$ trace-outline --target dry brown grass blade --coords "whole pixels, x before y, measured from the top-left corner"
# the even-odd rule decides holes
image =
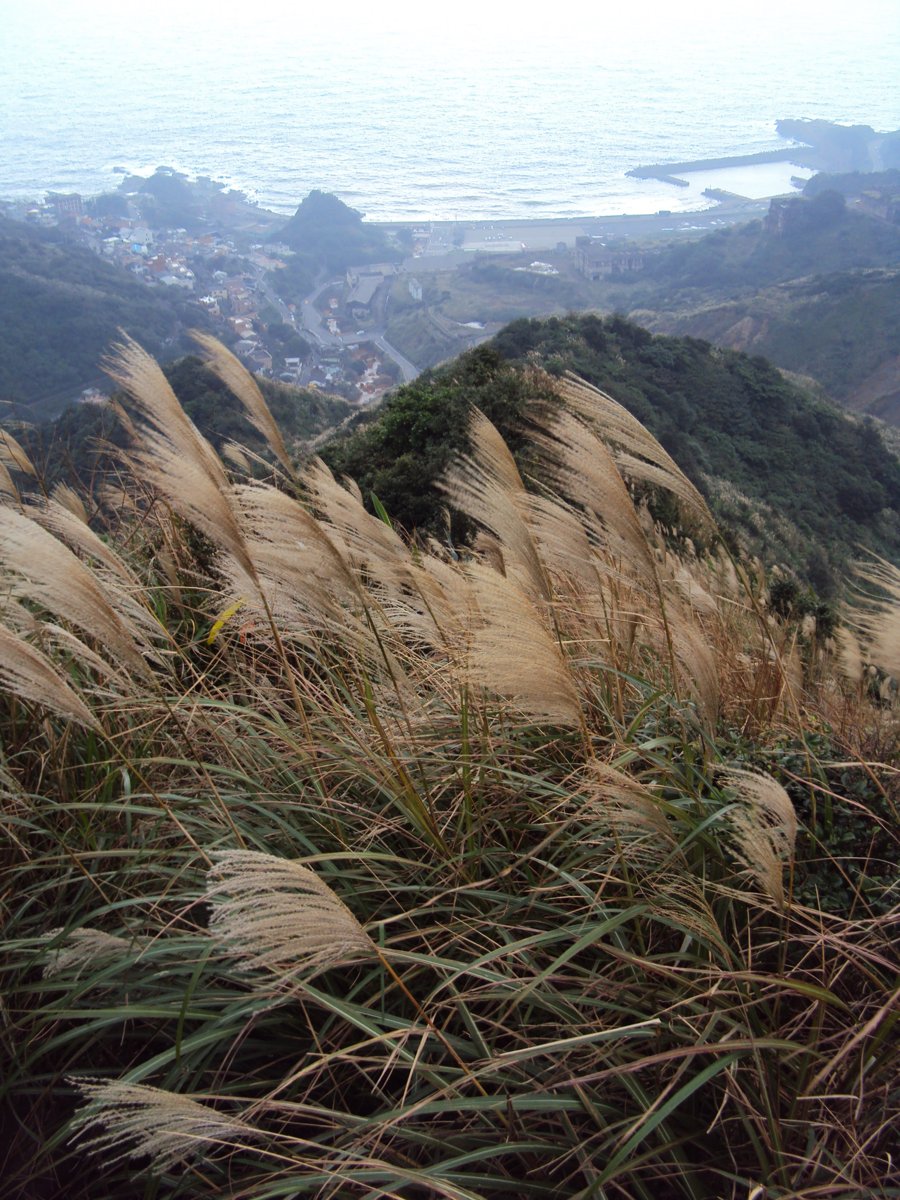
[[[256,851],[238,850],[213,853],[207,895],[210,905],[209,932],[223,954],[239,959],[248,971],[266,971],[278,990],[296,983],[301,977],[334,965],[377,956],[375,946],[348,908],[312,870],[295,861]]]
[[[392,589],[400,577],[406,578],[410,561],[409,549],[402,538],[382,520],[366,511],[358,495],[336,481],[327,465],[319,459],[315,459],[304,468],[302,481],[315,511],[330,528],[331,536],[343,544],[347,560],[357,569],[363,571]]]
[[[211,447],[188,418],[158,364],[134,340],[126,339],[106,364],[107,372],[131,397],[138,419],[136,423],[139,447],[134,456],[143,478],[163,495],[174,511],[197,527],[218,546],[222,546],[239,562],[250,577],[254,577],[254,569],[228,498],[229,484],[222,464]]]
[[[836,662],[839,672],[848,680],[854,684],[858,684],[862,681],[864,670],[864,663],[862,651],[858,640],[851,630],[845,626],[838,626],[834,633],[837,646]]]
[[[107,1163],[149,1158],[151,1167],[156,1171],[169,1170],[196,1156],[207,1157],[217,1149],[235,1149],[260,1138],[261,1132],[237,1117],[230,1116],[182,1095],[144,1085],[112,1080],[73,1078],[70,1082],[80,1091],[87,1103],[75,1115],[72,1124],[79,1150],[103,1154]]]
[[[568,406],[591,425],[597,435],[613,447],[614,457],[626,475],[667,489],[684,504],[692,516],[709,532],[717,533],[717,526],[703,496],[652,434],[622,405],[605,393],[570,374],[559,385],[560,394]]]
[[[252,476],[251,460],[245,448],[238,443],[230,441],[223,445],[220,452],[223,458],[229,462],[245,475]]]
[[[98,722],[82,699],[59,675],[51,662],[41,653],[0,624],[0,684],[10,693],[40,704],[60,716],[89,728],[98,728]]]
[[[68,488],[62,486],[55,488],[50,500],[36,502],[27,507],[27,514],[72,549],[98,562],[118,576],[125,583],[133,587],[140,587],[137,577],[108,542],[95,533],[87,523],[87,515],[77,496]]]
[[[738,768],[723,768],[715,773],[720,785],[737,793],[738,805],[729,815],[740,859],[767,895],[781,907],[785,904],[783,873],[785,866],[792,860],[798,827],[798,822],[792,801],[782,786],[770,776]]]
[[[0,497],[6,497],[18,503],[20,499],[19,492],[6,465],[0,460]]]
[[[715,728],[719,711],[720,695],[718,672],[715,654],[706,634],[688,618],[673,619],[673,611],[670,607],[669,614],[673,642],[677,658],[690,684],[690,690],[710,730]]]
[[[253,579],[231,571],[235,592],[253,606],[257,591],[272,609],[288,616],[293,612],[295,623],[299,612],[306,629],[325,629],[357,641],[363,634],[358,614],[365,600],[355,574],[326,527],[296,500],[275,488],[265,485],[237,485],[232,494],[244,541],[254,561]]]
[[[856,587],[857,603],[848,616],[848,624],[861,638],[864,644],[866,658],[900,680],[900,568],[874,554],[870,554],[869,558],[854,565],[854,575],[861,584],[875,589],[875,593]]]
[[[473,564],[466,572],[480,616],[471,632],[471,645],[464,663],[472,680],[492,693],[506,698],[522,713],[535,720],[573,727],[583,727],[584,720],[577,690],[571,671],[554,636],[549,632],[530,598],[511,580],[480,564]]]
[[[36,471],[29,457],[20,444],[8,430],[0,429],[0,465],[17,470],[33,478],[36,477]]]
[[[472,409],[468,428],[471,453],[459,458],[437,485],[448,497],[451,504],[494,535],[500,543],[506,572],[523,588],[536,598],[549,599],[549,583],[532,534],[525,520],[527,495],[514,460],[503,439],[489,420],[478,409]]]
[[[89,516],[83,500],[73,488],[64,483],[59,483],[53,487],[51,495],[54,501],[85,525],[89,525]]]
[[[535,444],[541,456],[542,470],[556,492],[567,500],[581,515],[588,535],[595,542],[599,542],[621,570],[638,575],[645,580],[656,580],[655,560],[632,499],[610,452],[601,439],[578,417],[564,410],[551,418],[535,437]]]
[[[250,422],[265,440],[281,465],[290,476],[293,470],[288,452],[281,433],[256,381],[239,360],[213,336],[194,329],[191,336],[204,352],[207,365],[241,402]]]
[[[13,595],[31,599],[98,640],[137,674],[147,676],[148,669],[140,648],[140,640],[134,627],[126,623],[113,607],[108,597],[111,579],[102,588],[97,578],[67,546],[22,513],[5,508],[0,510],[0,566],[6,574],[7,584]]]

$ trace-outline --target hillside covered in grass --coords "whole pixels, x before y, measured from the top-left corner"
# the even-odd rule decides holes
[[[613,396],[650,429],[706,497],[720,519],[737,532],[745,545],[772,561],[781,560],[825,594],[832,589],[835,570],[864,544],[895,560],[900,554],[900,462],[885,446],[874,425],[852,419],[786,381],[768,362],[693,339],[655,336],[623,318],[588,315],[513,322],[489,343],[401,388],[357,430],[326,448],[325,457],[336,470],[356,478],[367,495],[373,491],[396,520],[408,528],[441,526],[442,496],[432,486],[465,439],[466,411],[472,403],[483,409],[517,448],[533,401],[548,396],[547,381],[533,375],[536,367],[558,378],[570,370]]]
[[[4,953],[0,1089],[4,1191],[9,1200],[346,1196],[496,1200],[621,1197],[643,1200],[849,1200],[897,1193],[891,1180],[897,1109],[896,973],[897,712],[875,703],[864,659],[897,673],[898,571],[871,558],[859,578],[883,593],[831,644],[813,624],[781,619],[759,568],[732,557],[702,496],[640,422],[587,383],[544,377],[545,395],[518,450],[544,484],[528,488],[498,430],[478,409],[467,415],[465,453],[450,456],[440,484],[445,502],[479,530],[471,546],[407,539],[316,459],[297,469],[258,388],[226,351],[206,343],[211,369],[235,391],[275,465],[265,483],[221,459],[188,420],[161,370],[134,343],[121,349],[115,374],[125,396],[128,453],[94,523],[72,487],[44,494],[25,453],[7,434],[0,443],[0,747]],[[675,554],[633,495],[642,483],[665,493],[697,539]]]
[[[698,337],[763,357],[817,385],[843,406],[900,427],[900,268],[870,268],[802,278],[765,288],[747,297],[670,313],[643,312],[631,315],[657,332]]]

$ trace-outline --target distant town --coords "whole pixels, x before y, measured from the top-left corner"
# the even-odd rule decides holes
[[[124,176],[117,191],[94,197],[49,192],[40,201],[0,201],[0,214],[33,227],[55,230],[154,290],[168,289],[204,317],[197,322],[220,336],[252,371],[282,383],[335,393],[360,406],[369,405],[397,383],[412,380],[421,369],[490,338],[515,315],[542,315],[593,306],[598,285],[642,271],[662,242],[701,236],[712,229],[770,214],[770,199],[753,199],[712,186],[702,195],[716,203],[703,211],[589,218],[365,225],[372,235],[359,264],[336,268],[327,255],[313,262],[288,243],[289,219],[262,208],[207,177],[193,180],[162,166],[149,178]],[[752,168],[798,155],[797,148],[741,158],[636,168],[631,174],[688,186],[676,173],[709,169]],[[825,123],[786,123],[785,135],[826,143],[828,138],[850,143],[856,155],[883,151],[883,137],[864,127],[847,130]],[[874,215],[896,220],[896,195],[865,192],[856,203]],[[857,165],[853,156],[826,155],[820,148],[807,154],[809,166]],[[71,398],[93,403],[105,399],[102,387],[92,387]],[[473,281],[473,265],[501,263]],[[338,209],[359,221],[361,216],[327,196]],[[373,245],[384,261],[369,261]],[[502,269],[502,280],[486,273]]]

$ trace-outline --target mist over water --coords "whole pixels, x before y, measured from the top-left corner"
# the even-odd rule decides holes
[[[641,25],[564,3],[537,26],[479,18],[477,7],[464,5],[430,18],[413,6],[381,23],[373,9],[345,10],[340,24],[297,15],[306,6],[269,4],[263,13],[228,17],[216,6],[162,1],[139,16],[103,3],[84,8],[37,0],[28,9],[7,13],[0,51],[0,197],[40,197],[47,189],[94,193],[118,186],[115,166],[148,171],[162,164],[228,181],[276,211],[290,212],[313,186],[334,192],[372,219],[554,217],[694,209],[706,204],[698,189],[627,179],[628,168],[653,162],[746,153],[783,147],[774,127],[778,117],[816,117],[892,130],[900,126],[900,23],[892,4],[863,0],[851,16],[803,4],[785,14],[772,2],[732,17],[704,4],[640,9]]]

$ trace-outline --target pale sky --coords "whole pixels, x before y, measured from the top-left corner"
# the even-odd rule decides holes
[[[150,41],[177,34],[192,35],[209,22],[231,27],[237,40],[262,23],[288,37],[302,36],[303,30],[331,29],[349,39],[366,28],[396,29],[424,38],[478,38],[502,32],[505,37],[551,37],[556,30],[596,36],[604,30],[615,36],[627,30],[635,38],[666,36],[676,40],[698,22],[720,31],[723,37],[758,39],[762,35],[777,35],[779,30],[804,31],[813,43],[824,37],[838,39],[849,30],[869,30],[873,36],[896,37],[900,34],[900,4],[895,0],[756,0],[750,5],[731,5],[725,0],[645,0],[629,3],[603,3],[599,0],[555,0],[553,4],[502,3],[480,0],[456,0],[450,5],[423,4],[420,0],[342,0],[334,5],[283,0],[267,0],[263,5],[227,4],[219,0],[156,0],[148,7],[133,9],[117,0],[92,0],[84,5],[67,0],[0,0],[0,17],[15,26],[22,18],[37,31],[60,25],[106,27],[112,35],[124,25],[135,25]]]

